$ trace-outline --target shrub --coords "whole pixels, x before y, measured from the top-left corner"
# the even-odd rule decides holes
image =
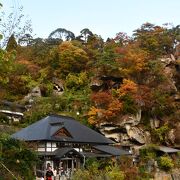
[[[115,167],[111,167],[110,171],[107,172],[106,175],[110,180],[124,180],[125,178],[124,172],[120,171],[119,167],[117,166],[113,166]]]
[[[169,157],[164,156],[160,157],[158,162],[159,168],[163,170],[168,171],[172,169],[174,165],[172,159]]]
[[[88,171],[92,174],[96,174],[96,176],[99,172],[99,170],[98,169],[100,165],[99,161],[96,160],[96,158],[91,158],[87,159],[87,160],[85,165]]]
[[[159,128],[154,130],[154,133],[156,137],[160,142],[164,142],[165,141],[165,137],[166,135],[169,130],[169,128],[167,124],[164,125]]]
[[[5,114],[1,113],[0,114],[0,123],[8,124],[9,122],[9,120]]]
[[[29,150],[29,149],[28,145],[24,142],[18,140],[12,139],[8,136],[8,135],[4,134],[0,136],[0,146],[1,144],[0,151],[0,158],[1,164],[2,166],[2,162],[8,169],[10,169],[13,174],[17,177],[19,175],[20,178],[17,179],[24,179],[29,180],[33,179],[34,174],[33,169],[33,168],[36,164],[38,160],[37,155],[34,151]],[[4,178],[3,176],[3,179],[6,178],[7,170]],[[4,167],[2,167],[0,168],[4,170]]]
[[[72,89],[72,88],[76,90],[82,89],[83,88],[88,85],[88,81],[89,83],[87,73],[83,72],[82,72],[78,74],[71,74],[70,72],[66,78],[66,86],[68,89]]]
[[[89,178],[89,180],[91,179],[90,176],[89,171],[87,170],[78,169],[73,175],[72,180],[88,180],[88,176]]]
[[[156,157],[156,146],[152,144],[150,145],[147,146],[147,147],[140,149],[140,157],[144,160],[148,160],[157,158]]]

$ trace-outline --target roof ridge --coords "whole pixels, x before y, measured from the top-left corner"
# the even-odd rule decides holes
[[[56,114],[49,114],[48,117],[60,117],[65,118],[63,117],[70,119],[71,120],[73,120],[78,121],[76,120],[75,120],[76,119],[69,116]],[[46,115],[46,117],[47,117],[47,116]]]

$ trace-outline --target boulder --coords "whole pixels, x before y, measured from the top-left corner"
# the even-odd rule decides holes
[[[36,87],[32,89],[31,93],[30,93],[32,97],[41,97],[41,92],[40,87],[36,86]]]
[[[170,78],[174,77],[173,76],[174,69],[172,69],[172,68],[168,66],[164,68],[164,73]]]
[[[121,133],[122,135],[122,131],[125,131],[124,133],[126,133],[125,128],[124,130],[118,126],[114,124],[109,123],[105,124],[107,123],[101,123],[98,129],[99,129],[100,132],[108,138],[115,140],[117,142],[121,142],[122,137]]]
[[[176,59],[173,54],[170,54],[170,56],[172,60],[172,61],[176,61]]]
[[[29,94],[28,92],[28,95],[24,97],[24,100],[29,102],[31,104],[34,100],[34,98],[43,96],[41,95],[41,91],[39,86],[37,86],[33,88]]]
[[[172,180],[171,174],[169,174],[165,172],[156,172],[154,176],[154,180]]]
[[[177,147],[180,147],[180,130],[179,132],[180,127],[180,123],[177,123],[175,128],[171,129],[166,136],[166,139],[171,143],[169,144],[173,144]]]
[[[62,80],[56,79],[58,78],[53,78],[52,83],[53,81],[53,94],[56,95],[62,95],[64,91],[64,86]]]
[[[176,139],[175,134],[175,129],[171,129],[168,133],[167,135],[167,139],[172,143],[170,144],[174,144],[175,142],[175,137]]]
[[[169,65],[172,61],[173,63],[173,60],[171,58],[167,57],[165,58],[161,58],[160,60],[164,65],[165,66]]]
[[[156,118],[152,119],[150,119],[150,125],[152,129],[159,128],[160,126],[160,120]]]
[[[180,147],[180,123],[178,123],[175,130],[174,131],[175,140],[174,141],[177,146]]]
[[[131,140],[134,140],[141,144],[144,144],[149,143],[151,138],[150,137],[150,133],[146,131],[145,132],[142,128],[136,127],[131,127],[127,132],[127,133]]]
[[[110,134],[106,133],[102,133],[106,136],[105,137],[113,140],[117,142],[120,142],[120,134],[118,133],[112,133]]]
[[[139,124],[141,120],[141,110],[140,108],[136,115],[126,115],[120,118],[122,119],[121,123],[120,123],[117,125],[124,126],[125,128],[126,124],[129,124],[131,126],[135,126]]]

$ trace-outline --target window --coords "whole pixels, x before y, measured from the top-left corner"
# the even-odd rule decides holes
[[[49,152],[55,151],[57,148],[57,144],[54,142],[47,142],[46,145],[46,151]]]
[[[38,145],[38,152],[44,152],[45,150],[46,144],[44,142],[40,142]]]
[[[55,151],[57,148],[57,143],[55,142],[40,142],[38,145],[38,150],[37,148],[38,152],[46,152],[44,151],[50,152]]]

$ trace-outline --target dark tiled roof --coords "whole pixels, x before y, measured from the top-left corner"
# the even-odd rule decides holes
[[[108,139],[102,135],[91,129],[85,126],[74,119],[70,117],[57,115],[50,115],[38,121],[27,127],[12,135],[12,137],[18,139],[28,141],[40,141],[45,140],[63,142],[68,142],[85,143],[106,144],[110,144],[114,142],[109,139]],[[60,128],[64,128],[70,133],[71,137],[63,136],[58,136],[60,137],[54,136],[53,136]]]
[[[11,108],[12,109],[17,110],[18,109],[22,111],[20,112],[23,112],[27,110],[25,106],[18,104],[16,104],[16,103],[4,100],[2,101],[0,101],[0,106],[6,106]]]
[[[94,148],[101,151],[109,154],[115,156],[126,155],[130,155],[130,153],[129,152],[119,148],[114,147],[107,145],[96,145],[98,146],[93,146]]]
[[[157,150],[167,153],[173,153],[180,152],[180,150],[178,149],[173,148],[164,146],[159,146],[158,145]]]
[[[77,151],[73,148],[67,147],[63,147],[65,148],[61,148],[54,151],[55,155],[55,157],[60,158],[67,154],[68,153],[74,153],[82,157],[84,156],[79,152]]]
[[[166,153],[175,153],[180,152],[180,149],[176,149],[171,147],[164,146],[160,146],[156,145],[154,147],[155,150],[160,151]],[[146,145],[144,145],[139,148],[141,149],[147,148],[150,146]]]
[[[98,158],[105,157],[111,157],[112,155],[105,153],[100,153],[88,152],[84,152],[82,153],[86,158],[90,158],[95,157],[95,158],[100,157]]]

